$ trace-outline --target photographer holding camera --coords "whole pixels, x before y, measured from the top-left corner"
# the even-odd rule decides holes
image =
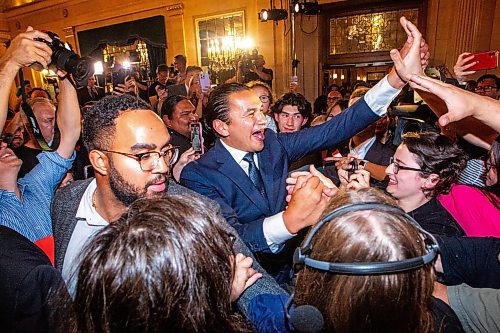
[[[60,79],[59,84],[60,89],[57,121],[61,135],[59,147],[54,151],[47,151],[38,155],[39,164],[22,178],[17,178],[22,162],[8,146],[5,142],[0,142],[0,224],[16,231],[40,247],[49,257],[53,256],[52,226],[50,215],[50,204],[57,186],[70,168],[75,157],[75,146],[80,134],[80,114],[76,90],[69,79]],[[38,63],[46,69],[49,63],[54,63],[54,54],[47,43],[52,39],[49,35],[32,29],[30,26],[27,31],[14,38],[9,48],[0,60],[0,99],[2,103],[0,107],[0,130],[4,127],[9,90],[20,68]]]
[[[60,143],[56,151],[47,151],[38,155],[39,164],[23,178],[16,180],[22,162],[4,142],[0,142],[0,244],[2,244],[0,260],[0,321],[3,330],[8,332],[19,330],[26,332],[48,332],[48,315],[52,309],[47,301],[50,290],[55,290],[62,281],[60,274],[52,265],[54,251],[50,205],[56,189],[75,158],[75,146],[80,134],[80,113],[76,91],[69,78],[59,80],[60,93],[57,120],[61,135]],[[35,64],[46,69],[50,63],[60,63],[52,47],[53,38],[49,35],[28,27],[27,31],[14,38],[6,52],[0,60],[0,132],[4,128],[10,90],[18,72],[23,67]]]
[[[263,55],[258,54],[256,49],[250,54],[244,54],[240,61],[238,61],[237,68],[236,76],[225,82],[230,82],[247,83],[253,81],[261,81],[272,87],[273,74],[273,70],[268,68],[264,68],[265,62]]]

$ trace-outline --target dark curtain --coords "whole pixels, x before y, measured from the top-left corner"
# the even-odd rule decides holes
[[[147,46],[149,60],[152,77],[156,77],[155,71],[157,66],[166,62],[166,40],[164,16],[155,16],[149,18],[121,23],[104,27],[83,31],[77,33],[81,55],[84,56],[92,56],[93,58],[102,60],[102,50],[104,45],[122,46],[129,45],[133,43],[138,39],[144,42]]]
[[[156,47],[152,45],[148,44],[146,44],[147,46],[147,50],[149,59],[150,69],[150,77],[152,78],[156,78],[156,67],[161,64],[166,64],[166,52],[165,48],[161,47]]]
[[[87,56],[101,44],[105,44],[117,46],[121,46],[128,45],[137,39],[145,41],[145,43],[158,47],[166,48],[166,40],[164,18],[162,15],[149,18],[126,22],[109,26],[83,31],[77,33],[81,54],[83,56]]]

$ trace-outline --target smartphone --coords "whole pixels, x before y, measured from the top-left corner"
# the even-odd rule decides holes
[[[468,63],[474,62],[477,61],[478,63],[471,67],[467,69],[472,71],[485,70],[494,69],[498,67],[498,65],[499,51],[491,51],[473,54],[474,58],[471,59]]]
[[[112,76],[113,90],[119,85],[117,84],[125,84],[125,80],[126,78],[129,74],[126,72],[122,70],[121,70],[117,72],[113,72]]]
[[[192,123],[190,124],[191,132],[191,141],[193,149],[196,154],[204,154],[203,138],[202,133],[202,127],[200,122],[195,122],[197,123]]]
[[[211,86],[210,77],[208,73],[201,73],[200,76],[200,81],[202,92],[204,93],[208,92]]]

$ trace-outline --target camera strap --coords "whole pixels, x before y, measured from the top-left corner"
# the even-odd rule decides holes
[[[28,120],[29,124],[27,130],[31,131],[31,132],[38,143],[42,150],[47,151],[51,151],[52,149],[47,143],[44,138],[42,134],[36,118],[30,105],[28,104],[25,89],[24,77],[23,72],[21,67],[19,70],[19,77],[21,84],[21,90],[22,102],[21,106]]]

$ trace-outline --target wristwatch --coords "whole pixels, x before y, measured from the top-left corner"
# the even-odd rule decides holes
[[[366,165],[368,162],[369,161],[363,160],[358,160],[358,168],[359,166],[362,167],[364,169]]]

